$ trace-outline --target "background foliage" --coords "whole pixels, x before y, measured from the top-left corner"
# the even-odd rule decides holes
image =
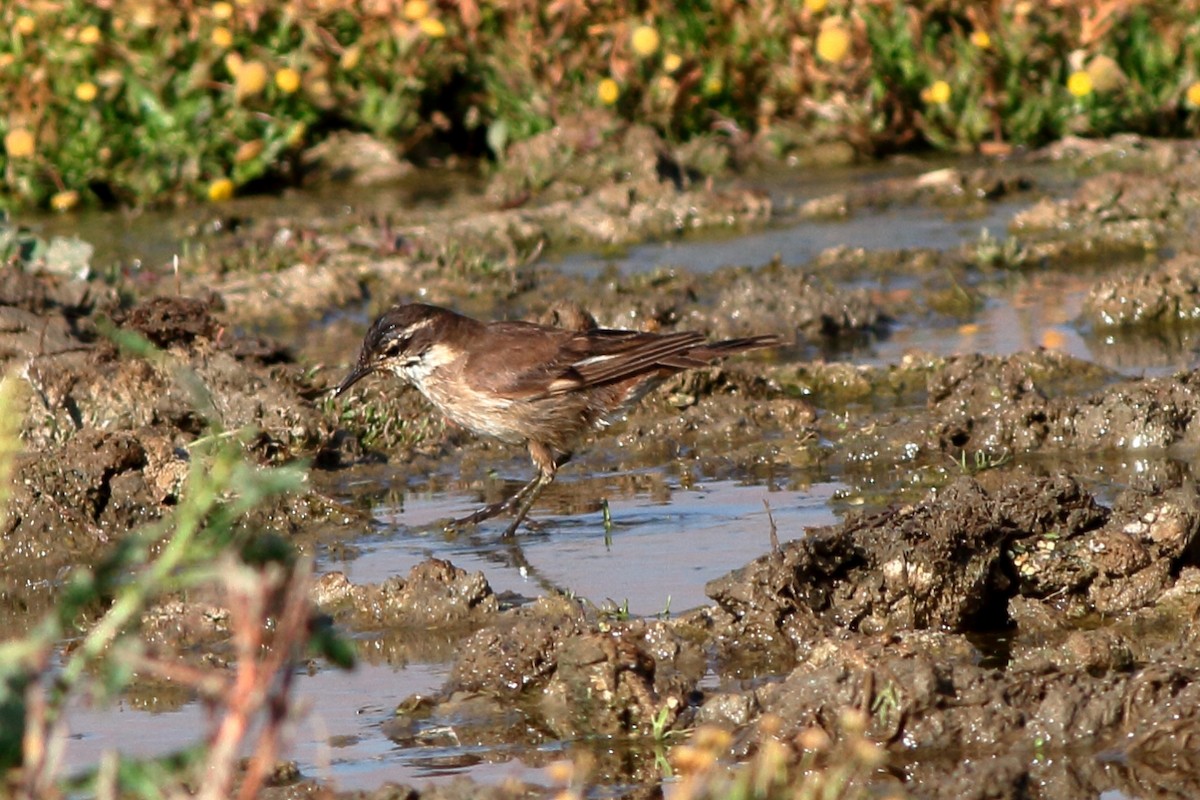
[[[339,130],[366,131],[411,156],[487,155],[503,158],[505,148],[589,107],[606,106],[622,118],[650,123],[675,142],[714,132],[753,135],[775,155],[822,141],[843,140],[866,154],[922,146],[994,150],[1039,143],[1071,133],[1095,136],[1122,131],[1191,136],[1198,122],[1200,18],[1197,2],[1164,4],[1119,0],[1037,3],[1021,0],[982,3],[942,0],[904,4],[874,0],[658,0],[591,4],[578,0],[461,0],[219,0],[212,2],[148,0],[0,0],[0,133],[5,141],[0,161],[7,205],[48,204],[63,211],[83,201],[134,204],[202,198],[217,200],[270,183],[296,179],[300,151]]]

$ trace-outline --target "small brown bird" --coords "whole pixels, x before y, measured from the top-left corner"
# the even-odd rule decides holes
[[[699,332],[654,333],[596,328],[581,322],[577,328],[560,328],[519,321],[481,322],[440,307],[422,304],[405,304],[392,307],[374,322],[366,334],[356,366],[334,391],[337,396],[374,371],[389,371],[414,386],[449,419],[472,432],[512,443],[526,443],[538,474],[511,498],[487,506],[452,524],[456,527],[480,522],[509,510],[517,515],[504,535],[513,536],[542,490],[554,480],[557,469],[568,461],[583,434],[618,419],[664,379],[686,369],[702,367],[730,354],[781,345],[781,338],[770,334],[708,343]]]

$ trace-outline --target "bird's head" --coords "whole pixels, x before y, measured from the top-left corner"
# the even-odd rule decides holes
[[[448,310],[423,304],[407,304],[395,306],[376,319],[366,334],[355,366],[334,391],[334,396],[341,395],[362,379],[376,371],[389,371],[403,378],[408,370],[420,364],[426,353],[445,336],[449,321],[458,316]]]

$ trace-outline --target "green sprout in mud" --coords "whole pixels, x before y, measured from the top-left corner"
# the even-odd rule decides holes
[[[613,540],[612,537],[613,523],[611,511],[607,498],[603,498],[601,502],[604,532],[604,542],[606,550],[611,550]]]
[[[654,767],[664,780],[669,780],[675,776],[666,752],[661,746],[656,746],[654,752],[655,763]]]
[[[431,415],[421,415],[415,418],[396,412],[395,408],[385,403],[366,403],[357,401],[351,397],[336,398],[327,394],[321,398],[320,403],[322,412],[337,419],[339,423],[358,436],[364,445],[369,448],[379,447],[389,449],[415,448],[439,435],[443,424]]]
[[[970,258],[977,267],[1014,270],[1024,267],[1029,259],[1029,253],[1016,237],[1010,236],[998,241],[987,228],[983,228],[978,239],[970,251]]]
[[[1003,466],[1011,460],[1011,454],[1006,451],[997,455],[992,454],[982,450],[973,452],[970,456],[964,449],[955,461],[963,473],[967,475],[974,475]]]
[[[669,726],[671,721],[671,709],[668,704],[664,704],[662,708],[657,712],[652,720],[651,734],[653,739],[656,743],[664,743],[669,737],[678,733],[670,730]]]
[[[890,727],[893,716],[901,710],[900,694],[899,689],[895,683],[889,682],[887,686],[877,694],[872,703],[871,709],[880,725],[886,728]]]
[[[601,616],[608,620],[618,622],[624,622],[630,620],[632,616],[629,609],[629,602],[627,598],[619,605],[612,600],[610,598],[600,611]]]

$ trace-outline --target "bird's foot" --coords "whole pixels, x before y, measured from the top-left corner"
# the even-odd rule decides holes
[[[448,521],[442,526],[446,530],[455,530],[477,525],[482,522],[512,511],[518,504],[519,496],[514,496],[503,501],[489,504],[480,508],[466,516]]]
[[[512,537],[524,522],[532,506],[544,487],[554,478],[540,473],[514,495],[506,500],[486,505],[465,517],[448,522],[443,526],[443,530],[454,530],[476,525],[482,522],[505,513],[515,512],[514,519],[502,536],[506,538]]]

